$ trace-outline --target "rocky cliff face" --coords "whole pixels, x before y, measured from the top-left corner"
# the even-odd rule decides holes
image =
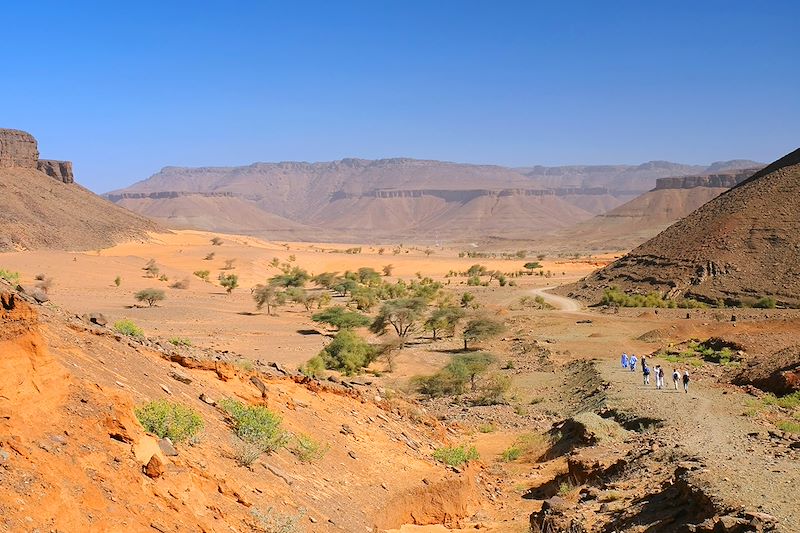
[[[0,129],[0,168],[36,169],[45,174],[64,183],[73,183],[74,179],[72,167],[72,163],[68,161],[47,160],[39,159],[38,145],[36,139],[30,134],[23,131],[11,129]]]
[[[745,169],[739,171],[726,173],[692,176],[660,178],[656,180],[656,186],[654,190],[677,189],[688,189],[698,187],[725,188],[730,188],[734,187],[748,178],[758,171],[762,167]]]
[[[44,173],[53,178],[67,184],[74,182],[72,163],[68,161],[46,160],[39,159],[37,163],[37,170]]]
[[[0,168],[36,168],[37,162],[39,158],[39,154],[36,139],[30,134],[23,131],[11,129],[0,129]]]

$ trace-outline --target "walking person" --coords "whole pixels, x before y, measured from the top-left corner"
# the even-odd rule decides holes
[[[688,369],[684,370],[683,377],[683,384],[685,392],[686,393],[688,393],[689,382],[690,380]]]
[[[628,357],[627,353],[623,353],[621,357],[621,364],[622,368],[627,368],[628,366]]]
[[[655,374],[656,372],[656,388],[659,390],[663,389],[664,385],[664,368],[660,365],[656,365]]]
[[[642,369],[643,375],[643,379],[644,385],[649,385],[650,381],[650,375],[651,371],[649,367],[645,364],[644,363]]]
[[[631,372],[635,371],[636,364],[637,362],[637,358],[635,354],[630,355],[629,363],[629,367]]]
[[[679,390],[678,389],[678,384],[680,379],[680,375],[677,369],[673,369],[672,377],[675,391]]]

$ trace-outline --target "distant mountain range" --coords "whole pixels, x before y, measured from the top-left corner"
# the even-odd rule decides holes
[[[374,160],[352,159],[320,163],[290,162],[254,164],[240,167],[167,167],[147,179],[105,195],[113,202],[171,226],[251,234],[267,238],[353,242],[403,240],[458,242],[489,239],[493,237],[531,239],[570,226],[613,209],[655,187],[657,179],[733,171],[762,165],[754,161],[736,160],[701,166],[657,161],[636,165],[575,166],[514,168],[401,158]]]

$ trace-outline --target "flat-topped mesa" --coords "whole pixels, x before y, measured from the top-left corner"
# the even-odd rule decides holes
[[[656,186],[654,190],[677,189],[689,189],[697,187],[728,188],[732,188],[747,179],[761,168],[750,168],[734,172],[693,176],[658,178],[656,181]]]
[[[25,168],[38,170],[57,180],[67,184],[75,182],[71,162],[39,159],[38,145],[36,139],[29,133],[19,130],[0,128],[0,168]]]
[[[0,168],[36,168],[39,155],[36,139],[30,134],[23,131],[11,129],[0,129]]]

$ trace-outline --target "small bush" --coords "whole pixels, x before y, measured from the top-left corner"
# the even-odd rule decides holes
[[[193,344],[190,340],[186,338],[176,337],[171,337],[169,340],[170,343],[176,346],[182,346],[189,347],[193,345]]]
[[[779,421],[776,425],[779,429],[785,432],[792,433],[800,433],[800,422],[788,421]]]
[[[223,244],[223,240],[219,237],[214,236],[210,241],[213,246],[220,246]]]
[[[226,291],[229,295],[236,288],[239,286],[238,279],[238,275],[234,274],[224,274],[220,273],[218,279],[221,286],[226,289]]]
[[[294,442],[290,450],[301,462],[314,462],[323,458],[330,448],[328,445],[323,445],[307,435],[303,434],[299,434],[295,436]]]
[[[373,361],[376,355],[376,350],[362,338],[351,330],[345,329],[339,331],[334,338],[318,355],[323,361],[326,368],[340,371],[348,376],[359,372]]]
[[[576,487],[574,484],[564,481],[566,482],[561,482],[559,486],[558,495],[563,498],[568,496]]]
[[[19,278],[20,276],[19,272],[16,272],[0,268],[0,278],[1,278],[12,284],[15,284],[19,282]]]
[[[483,424],[479,426],[478,431],[481,433],[490,433],[495,432],[496,428],[493,424],[489,423],[487,424]]]
[[[219,402],[220,408],[229,416],[235,433],[241,440],[256,445],[264,453],[271,453],[285,446],[288,441],[288,436],[281,426],[281,417],[262,406],[246,406],[240,401],[225,398]]]
[[[188,289],[190,284],[190,280],[186,277],[185,279],[173,282],[170,286],[170,288],[175,289]]]
[[[206,282],[209,282],[210,271],[208,270],[199,270],[194,272],[193,271],[193,275]]]
[[[147,302],[151,308],[156,302],[164,300],[166,297],[164,291],[160,289],[151,288],[147,288],[137,292],[134,296],[137,301],[142,302]]]
[[[457,447],[442,447],[435,450],[433,454],[434,459],[450,466],[458,466],[473,460],[479,459],[479,454],[474,446],[467,448],[465,444]]]
[[[123,319],[115,323],[113,327],[115,331],[122,334],[134,337],[143,337],[145,332],[132,321],[128,319]]]
[[[211,252],[205,256],[203,260],[207,260],[208,261],[213,260],[215,256],[215,252]]]
[[[164,400],[155,400],[134,409],[135,415],[145,429],[161,438],[167,437],[172,441],[176,443],[187,440],[195,436],[204,426],[203,420],[197,412],[186,406]]]
[[[326,367],[323,359],[318,355],[308,360],[306,364],[300,367],[299,371],[306,376],[314,378],[320,378],[324,376]]]
[[[302,533],[306,530],[300,523],[305,514],[303,511],[296,515],[283,514],[276,512],[272,507],[263,512],[258,509],[251,510],[251,514],[256,522],[257,530],[266,533]]]
[[[505,450],[501,454],[501,460],[504,462],[512,462],[518,459],[522,454],[521,450],[515,446],[511,446]]]
[[[120,287],[122,280],[123,279],[119,276],[116,276],[114,280],[114,283],[116,287]]]
[[[233,457],[240,466],[250,467],[261,455],[263,452],[261,448],[258,444],[238,438],[234,438],[232,444],[232,451]]]
[[[762,297],[753,304],[753,307],[757,308],[766,309],[775,309],[777,304],[775,298],[769,297]]]
[[[492,374],[487,379],[479,388],[479,396],[474,402],[475,405],[481,405],[485,406],[505,403],[505,397],[511,386],[511,379],[507,376],[499,374]]]
[[[233,364],[237,367],[247,372],[250,372],[254,370],[254,365],[252,361],[244,358],[241,358],[234,361]]]

